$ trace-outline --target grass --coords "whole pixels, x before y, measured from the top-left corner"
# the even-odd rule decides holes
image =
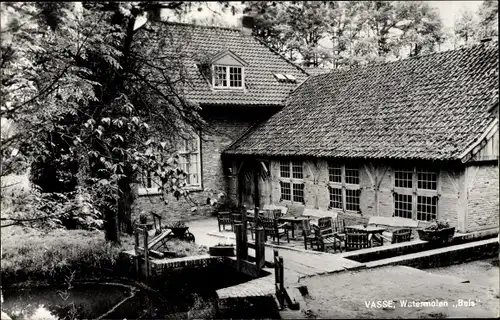
[[[130,246],[132,239],[124,239],[122,245],[114,245],[105,242],[103,233],[98,231],[72,230],[57,229],[47,232],[23,227],[13,226],[2,229],[2,243],[1,264],[2,278],[12,276],[16,277],[23,275],[28,278],[51,278],[74,271],[99,271],[99,269],[112,269],[116,262],[121,251]]]
[[[104,234],[100,231],[74,230],[57,229],[46,232],[26,227],[13,226],[1,229],[2,248],[1,253],[1,266],[2,280],[9,283],[30,280],[45,280],[55,279],[60,280],[75,271],[78,278],[106,276],[113,276],[120,253],[125,250],[133,249],[133,236],[122,236],[122,245],[113,245],[105,241]],[[181,257],[206,254],[208,249],[199,245],[176,240],[168,241],[168,250],[175,252],[177,257]]]

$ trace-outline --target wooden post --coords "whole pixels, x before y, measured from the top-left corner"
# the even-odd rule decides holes
[[[244,206],[243,210],[244,209],[241,213],[242,221],[242,228],[241,232],[242,234],[241,238],[242,242],[242,259],[247,260],[248,258],[248,237],[247,230],[246,209]]]
[[[279,265],[280,283],[280,292],[282,301],[281,302],[283,305],[284,291],[284,270],[283,257],[280,256],[279,259]]]
[[[255,228],[256,228],[260,226],[260,222],[258,218],[259,216],[259,207],[255,207],[254,212],[254,218]]]
[[[255,248],[256,268],[257,272],[259,275],[262,269],[265,265],[265,239],[264,230],[261,226],[259,228],[255,230]]]
[[[283,259],[282,257],[278,257],[278,251],[274,249],[274,257],[275,279],[275,292],[276,298],[277,298],[281,308],[283,307],[284,301],[283,293],[284,289],[283,278]]]
[[[135,228],[134,232],[135,240],[134,247],[135,255],[134,260],[136,272],[136,276],[139,276],[139,271],[140,273],[139,267],[140,267],[139,263],[139,259],[140,257],[138,252],[139,242],[139,233],[138,228]]]
[[[242,239],[242,226],[241,224],[237,224],[233,227],[235,227],[235,231],[236,249],[236,256],[237,260],[236,267],[238,272],[242,271],[241,270],[242,250],[243,250]]]
[[[147,228],[145,228],[143,229],[144,239],[144,248],[143,246],[144,251],[145,269],[145,278],[147,281],[149,274],[149,266],[148,241],[148,232]]]

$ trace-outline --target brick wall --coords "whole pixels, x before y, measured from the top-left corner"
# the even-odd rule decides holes
[[[173,197],[168,195],[165,197],[168,203],[165,203],[159,195],[138,196],[133,207],[133,214],[137,215],[142,211],[148,212],[153,210],[166,218],[177,219],[184,215],[209,214],[215,211],[213,207],[206,205],[207,199],[213,191],[217,193],[221,191],[231,195],[230,199],[234,199],[236,193],[235,189],[230,188],[236,184],[231,182],[235,177],[225,174],[225,168],[221,158],[221,154],[223,150],[244,133],[253,125],[269,117],[276,109],[268,110],[262,110],[258,112],[250,110],[242,109],[238,106],[234,106],[230,108],[206,109],[202,115],[207,122],[208,126],[203,132],[201,138],[202,180],[202,190],[191,191],[189,195],[189,199],[183,199],[178,200]],[[191,210],[196,207],[196,211]]]
[[[498,227],[499,223],[499,172],[498,165],[496,164],[472,165],[467,168],[468,205],[467,212],[467,231],[479,230],[489,228]]]
[[[338,209],[329,209],[328,172],[327,160],[304,160],[303,164],[304,188],[304,204],[281,200],[279,160],[270,159],[270,181],[260,183],[261,203],[266,204],[284,205],[288,207],[294,207],[337,211],[339,217],[344,218],[346,224],[362,224],[367,222],[370,216],[384,216],[391,217],[394,212],[393,180],[394,172],[393,164],[367,161],[359,163],[360,195],[360,212],[344,212]],[[460,195],[459,191],[463,183],[463,168],[457,168],[443,165],[438,176],[438,219],[447,220],[452,226],[457,226],[458,211]],[[246,202],[247,207],[253,204]],[[263,185],[268,185],[265,189]]]

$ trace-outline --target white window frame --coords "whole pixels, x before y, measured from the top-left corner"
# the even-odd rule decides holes
[[[186,189],[195,190],[201,190],[202,188],[202,182],[201,151],[201,142],[200,135],[198,134],[194,134],[193,137],[196,141],[197,148],[197,152],[187,151],[185,148],[185,141],[183,141],[182,147],[180,151],[178,152],[181,159],[183,158],[181,157],[187,155],[192,154],[196,154],[197,156],[196,155],[197,166],[196,166],[198,177],[198,183],[194,184],[186,184]],[[180,160],[179,164],[181,168],[183,168],[183,164],[185,163]],[[186,162],[186,166],[188,164],[187,160]]]
[[[337,163],[333,161],[327,161],[328,175],[328,189],[329,209],[335,210],[339,210],[343,212],[357,213],[361,213],[361,208],[360,203],[361,197],[360,190],[360,169],[359,165],[347,165],[348,168],[356,167],[358,172],[358,184],[346,183],[346,165],[344,164]],[[347,190],[355,191],[358,195],[359,201],[358,210],[347,210]],[[332,207],[330,201],[330,189],[341,189],[341,204],[342,208]],[[332,165],[340,167],[341,171],[341,182],[335,182],[330,180],[330,167],[334,167]]]
[[[216,65],[212,65],[212,85],[214,89],[234,89],[243,90],[245,87],[245,77],[244,68],[243,66],[229,65],[220,65],[214,64]],[[241,70],[241,87],[237,87],[233,86],[230,85],[230,68],[240,68]],[[226,82],[226,86],[216,85],[215,76],[215,69],[216,67],[225,68]]]
[[[138,195],[156,195],[161,194],[161,190],[160,192],[159,187],[160,182],[159,177],[152,175],[151,176],[151,187],[146,187],[143,185],[144,173],[139,173],[140,179],[140,181],[138,185]]]
[[[304,188],[305,190],[304,173],[304,166],[303,161],[289,160],[278,160],[279,171],[280,193],[280,197],[281,201],[285,201],[291,203],[301,204],[305,204],[305,195]],[[298,184],[302,185],[302,201],[294,201],[294,184]],[[282,188],[281,183],[290,183],[290,200],[282,198]],[[300,163],[302,175],[302,178],[293,178],[293,164]],[[290,175],[287,177],[281,177],[281,163],[287,163]]]
[[[411,174],[412,187],[410,188],[396,187],[396,171],[402,171],[397,168],[394,169],[393,181],[392,182],[393,188],[393,192],[398,194],[402,194],[411,196],[411,219],[413,220],[427,222],[431,220],[417,220],[418,212],[418,197],[436,197],[436,215],[435,219],[438,219],[439,215],[439,201],[440,179],[440,173],[438,169],[432,170],[427,169],[429,168],[418,166],[410,166],[405,169],[411,169],[412,175]],[[418,170],[425,170],[426,172],[430,172],[435,173],[436,177],[436,189],[422,189],[418,188]],[[395,200],[395,196],[393,196],[393,213],[395,217],[396,215]]]

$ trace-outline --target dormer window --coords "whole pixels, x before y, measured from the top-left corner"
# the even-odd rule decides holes
[[[217,54],[211,59],[212,67],[212,84],[214,89],[245,89],[245,78],[244,67],[248,65],[245,61],[233,52],[228,49]]]
[[[239,66],[229,66],[213,65],[213,82],[214,88],[243,88],[243,67]]]

